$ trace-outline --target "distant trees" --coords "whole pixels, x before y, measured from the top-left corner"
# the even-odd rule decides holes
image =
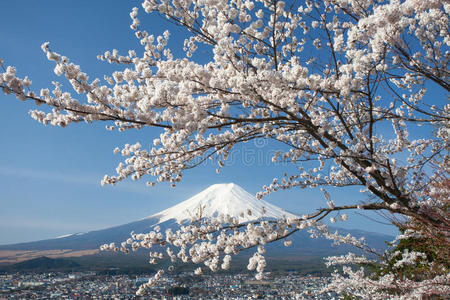
[[[189,293],[189,288],[180,286],[172,286],[174,287],[167,288],[167,293],[173,296],[178,295],[188,295]]]
[[[17,99],[35,101],[37,105],[46,104],[52,111],[31,110],[30,115],[40,122],[64,127],[74,122],[108,122],[107,129],[123,131],[148,126],[161,127],[162,134],[153,141],[154,149],[143,149],[139,143],[114,149],[126,158],[117,168],[117,174],[103,178],[102,184],[115,184],[127,178],[155,177],[157,182],[169,182],[174,185],[181,180],[184,170],[195,167],[208,158],[216,159],[220,170],[235,144],[257,139],[269,139],[281,146],[272,161],[287,161],[298,166],[298,171],[275,179],[266,185],[258,198],[284,188],[360,186],[367,200],[364,204],[336,206],[324,190],[329,206],[295,220],[264,221],[238,225],[234,219],[223,215],[217,220],[185,227],[183,232],[163,234],[159,232],[133,236],[128,242],[134,248],[165,244],[172,244],[181,248],[179,254],[167,253],[171,258],[204,263],[211,269],[228,268],[232,254],[257,245],[258,250],[249,262],[249,269],[256,269],[260,278],[264,269],[264,243],[289,237],[294,231],[317,225],[325,216],[332,216],[332,221],[345,220],[344,209],[381,210],[405,216],[406,238],[429,243],[436,237],[448,244],[449,238],[448,184],[449,156],[449,106],[445,99],[450,89],[448,65],[450,40],[448,18],[450,2],[435,0],[366,0],[286,1],[270,0],[190,1],[146,0],[141,4],[146,13],[163,15],[171,22],[186,28],[186,38],[183,42],[185,57],[175,57],[167,45],[170,33],[155,37],[140,27],[137,7],[131,11],[132,28],[143,47],[143,52],[131,50],[124,56],[114,49],[99,56],[101,60],[126,66],[101,80],[91,79],[66,57],[54,52],[46,42],[41,46],[48,59],[55,62],[54,72],[68,80],[80,98],[76,98],[57,83],[50,89],[32,92],[30,79],[17,77],[15,67],[5,66],[0,81],[4,93],[16,95]],[[420,278],[395,278],[393,270],[378,278],[367,277],[363,270],[346,269],[347,278],[337,274],[331,287],[337,290],[351,292],[370,299],[391,297],[410,298],[449,293],[448,260],[444,269]],[[396,263],[408,264],[427,255],[399,243]],[[361,241],[331,234],[320,224],[316,233],[369,250]],[[362,262],[366,259],[350,255],[344,258],[331,260],[329,264]],[[205,62],[198,60],[195,52],[200,48]],[[383,286],[401,287],[395,293]],[[154,261],[161,257],[162,253],[154,253]]]

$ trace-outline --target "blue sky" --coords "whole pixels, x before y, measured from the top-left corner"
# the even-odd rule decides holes
[[[271,166],[265,163],[267,156],[261,145],[246,144],[236,148],[235,157],[219,175],[215,173],[216,166],[211,164],[186,172],[182,183],[173,189],[165,183],[149,189],[143,182],[125,182],[113,187],[100,187],[100,181],[104,174],[113,175],[121,157],[113,154],[113,149],[126,143],[140,142],[144,146],[151,145],[152,139],[159,135],[159,129],[149,129],[122,133],[106,131],[103,124],[76,124],[64,129],[39,124],[28,116],[28,111],[35,108],[33,104],[19,101],[12,96],[0,95],[2,106],[0,116],[0,244],[4,244],[50,238],[70,233],[99,229],[132,221],[155,213],[188,198],[214,183],[233,182],[254,194],[276,177],[282,174],[289,166]],[[129,49],[139,49],[139,44],[129,27],[130,23],[129,13],[132,7],[140,5],[138,1],[73,1],[49,0],[45,1],[18,0],[3,2],[0,23],[0,56],[6,64],[17,67],[19,77],[29,76],[33,82],[32,89],[37,90],[51,85],[52,80],[58,80],[67,87],[68,83],[54,76],[52,63],[47,61],[39,45],[48,40],[53,51],[67,56],[93,78],[101,77],[115,68],[96,59],[97,55],[114,48],[124,53]],[[320,191],[295,189],[269,195],[265,200],[296,213],[304,213],[326,205]],[[183,33],[180,28],[174,28],[158,16],[144,15],[142,9],[139,16],[148,32],[159,34],[168,28],[173,32],[171,43],[181,49],[183,41],[179,39]],[[385,225],[351,213],[349,221],[338,226],[394,234],[394,226]],[[363,196],[354,188],[343,190],[328,190],[338,204],[364,200]],[[383,218],[373,214],[369,217],[385,222]],[[252,159],[256,163],[244,163],[245,159]]]

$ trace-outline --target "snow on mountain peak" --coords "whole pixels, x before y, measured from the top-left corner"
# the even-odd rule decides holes
[[[227,215],[238,218],[239,222],[244,222],[254,220],[263,217],[271,218],[298,217],[293,214],[262,200],[258,200],[252,195],[239,186],[233,183],[217,184],[212,185],[206,189],[190,198],[174,206],[154,215],[148,218],[159,218],[159,223],[174,219],[178,222],[190,219],[201,214],[202,217],[216,217],[220,214]],[[251,215],[247,212],[251,211]]]

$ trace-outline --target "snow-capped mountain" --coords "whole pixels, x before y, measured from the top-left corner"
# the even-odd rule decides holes
[[[271,218],[278,219],[286,217],[296,217],[295,215],[288,212],[263,200],[258,200],[252,195],[239,186],[233,183],[226,184],[215,184],[192,197],[178,204],[159,213],[153,215],[147,218],[159,218],[159,224],[171,220],[175,220],[178,222],[186,221],[193,217],[203,217],[208,218],[217,217],[221,214],[238,218],[239,222],[245,222],[255,220],[261,218]]]
[[[16,250],[28,253],[55,250],[69,249],[75,252],[82,252],[86,250],[97,251],[102,244],[113,242],[118,244],[130,237],[130,232],[141,233],[149,232],[157,223],[163,231],[169,227],[175,232],[179,227],[179,223],[189,222],[193,217],[198,218],[218,217],[222,214],[237,218],[241,222],[246,222],[261,218],[285,218],[296,217],[295,215],[265,201],[259,200],[236,184],[229,183],[227,184],[215,184],[192,197],[176,205],[158,213],[130,223],[95,231],[66,235],[51,239],[33,242],[0,246],[0,257],[2,250]],[[277,252],[284,257],[288,256],[309,255],[321,256],[349,252],[344,248],[330,248],[330,241],[322,239],[310,239],[308,231],[301,230],[290,237],[293,241],[293,247],[286,248],[279,242],[270,245],[272,253]],[[345,230],[341,232],[349,232],[358,237],[366,235],[368,243],[378,248],[377,245],[384,248],[384,241],[393,239],[388,236],[375,233]]]
[[[156,214],[144,218],[137,221],[113,227],[84,233],[78,233],[61,236],[54,239],[10,245],[0,246],[0,250],[5,250],[9,249],[22,250],[77,249],[75,250],[90,249],[98,249],[101,244],[112,242],[121,242],[129,238],[132,231],[136,233],[144,233],[150,231],[157,223],[162,229],[179,226],[177,223],[188,222],[192,217],[199,216],[206,218],[219,216],[219,214],[228,215],[239,219],[240,222],[244,222],[254,220],[262,217],[267,218],[272,218],[295,217],[296,216],[284,210],[265,201],[258,200],[239,186],[233,183],[226,184],[215,184],[190,198],[176,205]]]

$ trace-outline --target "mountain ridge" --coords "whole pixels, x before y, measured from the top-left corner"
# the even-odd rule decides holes
[[[130,232],[141,233],[149,232],[156,225],[160,226],[162,232],[169,228],[177,230],[180,223],[187,223],[193,217],[218,217],[226,215],[237,218],[241,222],[247,222],[262,218],[272,218],[297,217],[297,216],[265,201],[259,200],[234,183],[213,185],[184,201],[158,213],[132,222],[103,229],[90,231],[85,233],[76,233],[51,239],[6,245],[0,245],[0,252],[9,250],[36,251],[63,249],[69,249],[76,251],[98,249],[102,244],[114,242],[119,244],[130,237]],[[277,252],[295,255],[308,254],[334,254],[346,252],[330,248],[330,241],[310,239],[308,231],[300,230],[291,237],[294,241],[294,247],[285,248],[281,243],[274,243],[270,248]],[[376,233],[372,234],[355,230],[357,237],[367,235],[367,242],[374,241],[377,249],[383,246],[385,240],[391,240],[390,236]],[[199,215],[195,216],[196,210],[200,211]],[[339,230],[352,233],[352,230]],[[348,249],[342,247],[338,249]]]

